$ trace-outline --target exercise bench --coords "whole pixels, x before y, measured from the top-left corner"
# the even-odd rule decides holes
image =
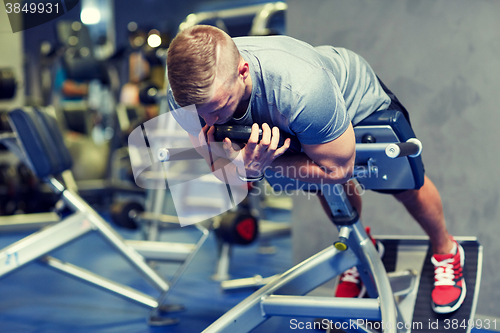
[[[202,226],[195,226],[202,232],[199,241],[193,246],[179,243],[156,242],[125,240],[89,205],[74,191],[65,187],[58,179],[62,172],[70,170],[72,163],[70,154],[64,143],[62,135],[55,119],[41,108],[26,107],[13,110],[9,113],[9,121],[14,131],[11,136],[3,135],[0,139],[19,159],[28,165],[37,177],[47,183],[59,197],[60,202],[72,213],[59,222],[34,233],[0,250],[0,278],[17,270],[35,260],[50,268],[151,309],[149,324],[157,326],[177,323],[175,318],[162,317],[162,313],[176,312],[184,308],[179,305],[169,305],[163,304],[172,288],[209,235],[208,230]],[[153,287],[161,294],[157,297],[153,297],[84,269],[50,256],[51,252],[92,231],[96,231]],[[151,268],[146,259],[163,260],[171,260],[181,263],[173,278],[167,282]]]
[[[205,333],[225,332],[229,333],[249,332],[273,316],[320,318],[331,320],[331,328],[340,328],[347,332],[376,332],[378,328],[385,333],[420,331],[446,332],[446,320],[462,323],[474,318],[479,289],[482,261],[482,248],[474,237],[455,237],[461,244],[466,252],[464,275],[467,286],[467,295],[461,307],[451,314],[439,315],[432,311],[430,294],[434,280],[428,237],[396,237],[380,240],[394,248],[424,248],[428,251],[420,275],[411,270],[388,273],[360,220],[358,212],[351,205],[341,185],[331,185],[307,183],[277,175],[267,170],[265,176],[270,185],[277,190],[313,192],[321,192],[330,207],[329,218],[339,230],[339,237],[334,244],[275,278],[234,307],[203,331]],[[374,113],[355,127],[356,145],[356,158],[353,176],[365,188],[379,191],[417,189],[423,185],[424,171],[420,155],[422,147],[401,111],[386,110]],[[369,297],[360,299],[309,296],[305,295],[353,266],[357,267]],[[469,332],[472,326],[462,326],[453,331],[460,332]],[[175,160],[175,151],[171,151],[170,158]],[[438,327],[429,325],[438,319]],[[393,253],[394,262],[398,255]]]

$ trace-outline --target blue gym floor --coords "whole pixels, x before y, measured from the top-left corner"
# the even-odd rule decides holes
[[[148,309],[58,273],[35,262],[5,277],[0,280],[0,332],[49,332],[53,333],[82,332],[103,332],[110,333],[147,332],[196,333],[201,331],[236,304],[251,294],[251,290],[227,293],[221,291],[218,283],[209,279],[215,270],[217,256],[215,237],[211,235],[170,295],[167,303],[182,304],[186,307],[185,311],[172,315],[181,320],[177,325],[162,327],[151,327],[147,325]],[[54,257],[77,265],[151,295],[159,295],[96,233],[91,233],[53,253]],[[258,254],[256,245],[234,248],[230,271],[234,278],[250,277],[259,274],[265,277],[282,272],[292,266],[291,241],[289,237],[272,241],[279,251],[273,255]],[[272,318],[252,332],[294,332],[298,330],[290,326],[290,318]],[[164,241],[193,242],[201,235],[195,228],[183,228],[161,236]],[[27,235],[28,234],[8,234],[0,236],[0,249]],[[179,265],[167,264],[159,264],[158,269],[163,276],[170,278]],[[141,239],[140,233],[118,229],[126,239]],[[313,318],[297,318],[302,322],[312,322]],[[475,333],[488,331],[474,330]]]

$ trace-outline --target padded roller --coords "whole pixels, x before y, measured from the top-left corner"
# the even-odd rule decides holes
[[[10,121],[12,126],[15,130],[23,148],[31,168],[36,176],[41,179],[53,175],[57,175],[66,170],[71,168],[72,164],[71,156],[65,145],[56,121],[53,117],[42,111],[31,108],[22,108],[13,110],[9,113]]]

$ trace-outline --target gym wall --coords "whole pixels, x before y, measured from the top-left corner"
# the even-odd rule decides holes
[[[459,236],[476,236],[484,248],[483,276],[477,311],[481,315],[500,317],[499,299],[500,265],[498,258],[500,247],[498,240],[500,232],[500,179],[498,172],[500,149],[498,144],[500,75],[500,19],[500,1],[484,0],[379,0],[375,1],[357,0],[344,1],[334,0],[288,0],[287,25],[288,34],[316,46],[326,44],[348,48],[362,55],[372,66],[381,79],[396,95],[409,111],[415,132],[423,144],[423,158],[427,175],[434,181],[442,196],[448,228],[451,234]],[[316,199],[307,200],[307,196],[294,196],[293,228],[294,260],[299,261],[332,244],[336,231],[326,219]],[[390,196],[367,192],[363,197],[363,222],[370,227],[374,235],[425,235],[405,209]]]

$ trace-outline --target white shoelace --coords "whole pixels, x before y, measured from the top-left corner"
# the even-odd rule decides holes
[[[341,282],[349,282],[358,283],[359,279],[359,273],[356,267],[355,266],[345,271],[343,276],[341,280],[343,281]]]
[[[435,267],[435,280],[434,286],[454,285],[454,273],[453,266],[454,268],[453,262],[453,258],[446,259],[442,261],[438,262],[433,256],[431,260]]]

